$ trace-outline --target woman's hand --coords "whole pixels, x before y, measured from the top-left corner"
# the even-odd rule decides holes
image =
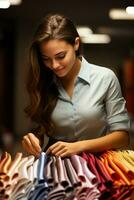
[[[31,133],[29,133],[23,137],[22,144],[23,148],[29,153],[37,157],[38,157],[41,151],[40,142],[38,138],[33,134]]]
[[[59,141],[49,147],[46,152],[48,154],[50,153],[56,156],[64,157],[74,155],[72,154],[77,154],[81,152],[82,151],[81,148],[80,142],[75,142],[71,143]]]

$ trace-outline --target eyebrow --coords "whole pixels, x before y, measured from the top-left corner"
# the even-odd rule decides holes
[[[61,51],[63,52],[60,52],[54,55],[57,56],[63,53],[63,54],[67,52],[65,51]],[[48,57],[48,56],[41,54],[42,57]]]

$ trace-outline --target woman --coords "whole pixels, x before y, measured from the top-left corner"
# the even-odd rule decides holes
[[[27,86],[30,98],[30,102],[25,110],[27,114],[39,127],[39,133],[45,134],[49,136],[49,142],[46,148],[46,152],[58,156],[64,157],[79,153],[83,151],[96,152],[100,152],[106,150],[127,147],[129,143],[128,128],[129,130],[129,121],[126,109],[125,108],[125,102],[122,96],[119,83],[114,73],[110,69],[98,66],[88,63],[80,53],[81,43],[77,30],[71,20],[64,16],[57,14],[45,16],[35,34],[30,48],[29,57],[29,63],[30,67]],[[42,140],[36,134],[29,133],[23,137],[22,144],[26,151],[38,157],[42,149],[41,148],[41,144]]]

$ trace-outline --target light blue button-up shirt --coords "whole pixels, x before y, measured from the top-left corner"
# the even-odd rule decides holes
[[[75,85],[72,97],[69,96],[63,87],[59,80],[56,81],[59,92],[59,97],[55,108],[52,114],[51,118],[54,125],[54,133],[52,137],[57,140],[68,141],[72,142],[75,141],[97,138],[113,131],[120,130],[128,130],[130,127],[130,123],[127,112],[125,106],[125,101],[121,93],[121,89],[117,78],[113,71],[107,68],[88,63],[82,56],[81,67],[75,83]]]

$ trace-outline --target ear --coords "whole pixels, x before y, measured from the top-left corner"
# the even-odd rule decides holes
[[[78,37],[75,38],[75,43],[74,48],[76,52],[79,48],[80,42],[80,38]]]

